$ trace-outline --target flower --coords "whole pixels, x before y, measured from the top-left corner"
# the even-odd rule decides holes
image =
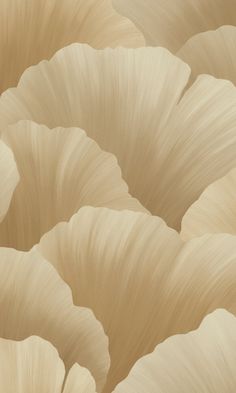
[[[23,119],[29,119],[52,128],[59,126],[68,127],[80,127],[105,150],[115,154],[132,196],[138,199],[152,214],[160,216],[173,228],[180,230],[181,222],[185,212],[209,184],[223,176],[236,165],[236,88],[228,81],[216,79],[208,75],[200,75],[192,86],[186,89],[190,72],[187,65],[163,48],[115,49],[95,50],[86,45],[75,44],[60,51],[49,61],[44,61],[26,71],[23,75],[17,88],[6,90],[0,100],[0,129],[6,132],[7,126]]]
[[[109,0],[51,0],[46,2],[43,0],[2,0],[0,6],[0,49],[1,53],[0,70],[1,77],[0,86],[0,93],[9,87],[16,85],[21,75],[26,68],[33,64],[37,64],[40,60],[49,58],[59,49],[73,42],[85,42],[97,48],[103,48],[109,46],[132,46],[130,47],[142,46],[144,42],[142,35],[128,19],[116,13]]]

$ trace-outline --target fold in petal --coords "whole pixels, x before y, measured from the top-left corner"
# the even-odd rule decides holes
[[[190,38],[184,46],[179,50],[178,55],[180,57],[191,66],[191,80],[194,80],[198,75],[203,73],[210,74],[218,78],[231,80],[236,85],[236,27],[232,26],[223,26],[216,30],[204,32]]]
[[[198,329],[185,335],[179,335],[170,338],[163,343],[156,347],[155,351],[139,360],[134,366],[126,380],[120,383],[114,391],[114,393],[186,393],[212,392],[213,393],[234,392],[236,388],[236,376],[235,372],[236,354],[236,318],[231,314],[223,310],[217,310],[205,318]]]
[[[21,180],[15,192],[8,212],[4,220],[0,225],[0,245],[25,250],[29,249],[40,240],[41,236],[59,222],[68,220],[83,205],[101,206],[112,207],[116,209],[126,209],[146,211],[137,200],[131,197],[128,192],[128,187],[122,178],[120,169],[114,156],[101,150],[96,143],[86,136],[84,131],[74,128],[67,129],[59,128],[52,130],[28,121],[23,121],[10,127],[2,136],[3,140],[7,143],[14,153]]]
[[[13,193],[17,184],[19,180],[19,175],[14,158],[13,154],[9,148],[0,140],[0,177],[1,181],[0,194],[0,222],[2,221],[9,207]]]
[[[95,318],[90,310],[74,306],[72,300],[71,293],[68,287],[59,276],[53,267],[34,251],[26,253],[17,251],[13,249],[0,248],[0,313],[1,317],[0,324],[0,337],[9,339],[20,340],[32,335],[37,335],[51,342],[58,350],[68,370],[76,362],[90,370],[95,378],[98,391],[100,391],[105,381],[109,365],[108,342],[101,325]]]
[[[107,209],[84,207],[67,223],[60,223],[41,239],[38,250],[58,271],[61,276],[71,287],[75,304],[90,307],[101,322],[109,338],[109,347],[111,358],[111,366],[105,392],[110,392],[115,385],[126,376],[137,359],[153,350],[157,344],[173,334],[186,332],[197,327],[205,315],[219,307],[225,308],[236,314],[236,237],[228,235],[205,236],[184,244],[177,233],[166,226],[161,219],[144,214],[126,211],[118,212]]]
[[[234,0],[158,0],[112,0],[113,5],[116,10],[133,21],[136,25],[143,33],[148,45],[166,47],[174,53],[191,37],[196,34],[205,31],[216,28],[222,25],[236,25],[235,4]]]
[[[6,393],[58,393],[62,393],[62,387],[65,374],[65,369],[63,363],[54,347],[46,341],[34,336],[26,339],[25,341],[19,342],[1,339],[0,340],[0,391]]]
[[[64,393],[96,393],[96,388],[95,383],[91,375],[87,369],[81,367],[77,364],[75,364],[70,370],[66,379],[65,386],[63,392]]]
[[[236,235],[236,169],[232,169],[227,175],[213,183],[204,191],[200,197],[188,210],[184,216],[182,221],[181,236],[184,240],[188,240],[194,237],[198,237],[207,233],[230,233]]]
[[[2,0],[0,6],[0,50],[1,54],[0,69],[1,78],[0,85],[0,93],[11,86],[15,86],[24,70],[30,66],[37,63],[42,60],[50,58],[57,50],[73,42],[82,42],[87,43],[94,47],[98,48],[122,46],[135,47],[144,45],[144,38],[130,20],[116,13],[111,4],[111,0],[51,0],[45,3],[45,0]]]
[[[0,99],[0,129],[5,130],[7,124],[13,123],[20,119],[31,119],[52,128],[56,126],[80,126],[105,150],[115,154],[131,193],[150,211],[155,215],[161,216],[169,225],[179,230],[184,213],[208,185],[225,174],[236,165],[235,147],[236,143],[236,89],[230,82],[216,79],[210,76],[202,76],[183,94],[190,72],[187,65],[163,48],[117,49],[95,50],[85,45],[75,44],[58,52],[49,62],[45,61],[25,72],[18,87],[7,91]]]

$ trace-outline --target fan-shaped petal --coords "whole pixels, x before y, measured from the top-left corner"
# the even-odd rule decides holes
[[[229,173],[206,188],[200,197],[188,210],[184,216],[182,222],[181,235],[184,240],[188,240],[194,237],[200,236],[206,233],[230,233],[236,235],[236,168],[229,172]]]
[[[61,276],[71,286],[75,304],[87,306],[93,310],[97,318],[101,321],[108,336],[111,356],[111,366],[105,391],[109,393],[119,381],[125,377],[136,360],[145,354],[153,350],[156,345],[173,334],[186,332],[196,328],[206,314],[219,307],[225,308],[236,314],[236,237],[228,235],[207,236],[195,239],[185,244],[181,242],[177,233],[166,226],[159,218],[128,211],[118,212],[107,209],[84,207],[67,223],[61,223],[43,237],[38,247],[38,251],[55,266]]]
[[[198,34],[190,38],[184,46],[179,50],[178,55],[191,66],[191,80],[193,80],[200,74],[210,74],[218,78],[231,80],[236,85],[236,27],[232,26],[223,26],[214,31],[209,31]]]
[[[0,248],[0,332],[0,337],[9,339],[20,340],[32,335],[37,335],[51,342],[58,350],[68,370],[76,362],[90,370],[95,378],[99,392],[106,380],[106,376],[109,366],[108,343],[100,323],[95,318],[90,310],[74,306],[69,288],[58,275],[54,268],[37,253],[33,251],[26,253],[6,248]]]
[[[70,370],[68,376],[67,376],[63,393],[96,393],[96,388],[95,383],[91,375],[87,369],[82,367],[77,364],[75,364]]]
[[[94,141],[87,137],[82,130],[74,128],[67,129],[59,128],[52,130],[28,121],[22,121],[10,127],[2,136],[3,140],[7,143],[14,153],[21,179],[12,199],[8,213],[0,226],[0,245],[24,250],[28,250],[39,241],[41,236],[50,229],[58,222],[68,220],[82,205],[103,206],[111,207],[118,209],[145,210],[138,201],[129,195],[127,186],[121,176],[121,172],[116,160],[110,153],[103,152]]]
[[[144,45],[144,40],[142,34],[136,28],[131,21],[116,13],[112,5],[110,0],[51,0],[46,2],[43,0],[2,0],[0,4],[0,50],[1,54],[0,67],[0,93],[9,87],[16,85],[21,75],[26,68],[44,59],[50,58],[57,50],[73,42],[85,42],[97,48],[121,46],[135,47]]]
[[[162,393],[166,392],[171,393],[197,393],[201,392],[224,393],[234,392],[236,388],[236,376],[235,372],[236,352],[236,318],[232,315],[224,310],[218,310],[205,318],[198,329],[185,335],[179,335],[170,338],[163,343],[156,347],[155,351],[139,360],[134,366],[126,380],[120,383],[114,391],[114,393]]]
[[[166,47],[175,53],[189,38],[198,33],[216,28],[222,25],[236,25],[235,4],[234,0],[156,0],[112,0],[115,9],[123,15],[131,19],[143,33],[146,39],[147,44],[154,46],[156,45]]]

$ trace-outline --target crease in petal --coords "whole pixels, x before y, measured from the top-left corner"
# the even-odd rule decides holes
[[[236,237],[227,234],[208,235],[183,243],[177,233],[168,227],[161,219],[140,213],[127,211],[118,212],[103,208],[84,207],[67,223],[61,223],[43,237],[36,250],[55,267],[63,279],[71,287],[75,304],[91,308],[102,323],[109,340],[109,349],[111,357],[111,366],[104,392],[110,392],[118,382],[125,378],[133,365],[140,357],[154,350],[155,346],[173,334],[184,333],[197,328],[204,316],[218,308],[224,308],[236,315]]]
[[[204,318],[199,328],[196,330],[184,335],[179,335],[171,337],[158,346],[152,353],[140,359],[133,367],[128,377],[115,388],[114,393],[162,393],[166,392],[171,393],[187,393],[212,392],[216,393],[229,392],[234,392],[236,385],[235,367],[236,357],[236,318],[225,310],[219,309]]]
[[[11,126],[2,136],[3,140],[13,151],[21,179],[14,193],[9,210],[0,226],[0,245],[25,250],[29,249],[40,240],[41,236],[59,222],[68,220],[82,206],[86,205],[110,207],[116,209],[126,209],[146,211],[138,201],[130,196],[127,185],[122,178],[121,172],[116,159],[112,154],[102,151],[96,143],[86,136],[85,132],[77,128],[66,129],[62,128],[51,130],[44,126],[28,121],[21,121]]]
[[[92,312],[88,309],[74,306],[70,289],[60,277],[52,266],[35,251],[23,252],[8,248],[0,248],[0,312],[1,316],[0,325],[0,337],[15,340],[21,340],[32,335],[37,335],[49,341],[58,349],[59,353],[65,364],[67,370],[76,362],[90,370],[95,379],[99,393],[105,382],[109,365],[108,342],[101,325],[95,318]]]
[[[74,42],[82,42],[87,43],[96,48],[114,47],[119,46],[135,47],[144,45],[144,39],[141,33],[133,24],[130,20],[118,14],[112,6],[110,0],[51,0],[47,3],[43,0],[2,0],[0,6],[0,49],[1,53],[0,70],[1,77],[0,86],[0,93],[8,88],[17,84],[22,73],[30,66],[36,64],[41,60],[50,58],[56,51]]]

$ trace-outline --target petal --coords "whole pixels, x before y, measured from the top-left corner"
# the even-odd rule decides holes
[[[189,1],[183,0],[150,0],[146,1],[140,0],[112,0],[115,9],[123,15],[131,19],[143,33],[148,45],[157,46],[155,45],[166,47],[175,53],[191,36],[200,32],[216,28],[225,24],[236,25],[235,4],[234,0],[202,0],[193,0]]]
[[[188,210],[184,216],[182,222],[181,235],[184,240],[188,240],[194,237],[200,236],[206,233],[230,233],[236,235],[236,169],[234,169],[225,176],[207,187],[200,197]]]
[[[0,339],[0,391],[6,393],[20,392],[29,393],[61,393],[65,372],[65,368],[54,347],[46,341],[34,336],[20,342]]]
[[[94,317],[90,310],[74,306],[69,288],[58,275],[53,267],[34,251],[26,253],[7,248],[0,248],[0,313],[1,317],[0,324],[0,337],[17,340],[21,340],[31,335],[37,335],[51,342],[58,350],[65,363],[67,369],[77,362],[91,371],[96,381],[99,392],[105,381],[109,363],[108,347],[107,339],[100,324]]]
[[[85,42],[97,48],[121,46],[134,47],[144,45],[144,40],[142,34],[136,28],[131,21],[116,13],[111,4],[111,0],[51,0],[47,3],[43,0],[10,0],[2,0],[0,7],[0,49],[1,53],[0,70],[1,77],[0,86],[0,93],[9,87],[16,85],[23,71],[31,65],[36,64],[41,60],[50,58],[57,50],[73,42]]]
[[[120,170],[116,160],[110,153],[103,152],[94,141],[87,137],[83,130],[73,128],[67,129],[59,128],[52,130],[28,121],[22,121],[12,126],[2,136],[3,140],[7,143],[14,153],[21,179],[12,200],[8,213],[0,226],[0,245],[25,250],[29,249],[40,240],[40,237],[58,222],[68,220],[82,205],[105,206],[120,209],[124,208],[145,211],[138,201],[129,195],[127,185],[122,179]]]
[[[181,242],[177,233],[166,226],[161,219],[144,214],[126,211],[120,212],[102,208],[85,207],[72,217],[69,223],[60,223],[42,238],[37,250],[55,266],[61,276],[71,287],[75,304],[90,307],[101,322],[109,338],[109,346],[111,358],[111,367],[105,392],[110,392],[115,385],[126,376],[132,366],[138,358],[152,351],[156,345],[171,335],[182,332],[183,333],[196,328],[206,314],[218,307],[226,308],[236,314],[236,237],[228,235],[216,235],[195,239],[185,244]]]
[[[109,346],[111,357],[111,367],[106,391],[111,391],[117,382],[124,378],[132,365],[139,357],[153,349],[156,344],[160,332],[153,327],[158,318],[156,310],[161,306],[161,297],[157,289],[161,290],[162,286],[161,282],[168,273],[175,257],[182,244],[176,232],[167,228],[161,219],[128,211],[120,213],[107,209],[86,207],[81,209],[71,220],[68,224],[64,223],[59,224],[50,232],[43,237],[39,246],[39,250],[47,260],[53,264],[66,282],[71,286],[75,303],[78,304],[91,306],[97,317],[102,323],[109,338]]]
[[[231,80],[236,85],[236,62],[235,58],[236,52],[236,27],[232,26],[223,26],[216,30],[204,32],[190,38],[184,46],[179,50],[178,55],[191,66],[191,80],[194,80],[198,75],[203,73],[210,74],[218,78]]]
[[[0,222],[2,221],[9,207],[13,193],[17,184],[19,180],[19,176],[13,154],[9,148],[0,140],[0,176],[1,180],[0,197]]]
[[[170,338],[163,343],[156,347],[155,351],[139,360],[134,366],[126,380],[120,383],[113,393],[162,393],[166,392],[171,393],[189,393],[210,392],[214,393],[231,392],[235,392],[236,380],[235,368],[236,356],[236,318],[231,314],[223,310],[218,310],[205,318],[198,329],[185,335],[179,335]]]
[[[82,367],[77,364],[75,364],[70,370],[68,375],[66,379],[65,387],[64,388],[63,393],[96,393],[96,388],[95,383],[91,375],[87,369]]]
[[[0,128],[5,129],[6,125],[22,118],[32,119],[53,128],[59,124],[63,126],[80,126],[85,129],[89,136],[97,141],[102,148],[115,154],[121,167],[123,175],[129,186],[131,194],[139,199],[142,204],[155,215],[161,216],[171,226],[179,230],[184,213],[208,185],[225,174],[236,165],[235,147],[236,139],[236,89],[231,83],[208,76],[201,76],[181,98],[189,73],[188,67],[178,59],[162,48],[118,49],[98,51],[83,45],[75,44],[57,53],[51,61],[41,63],[25,72],[18,87],[7,91],[0,100]]]

